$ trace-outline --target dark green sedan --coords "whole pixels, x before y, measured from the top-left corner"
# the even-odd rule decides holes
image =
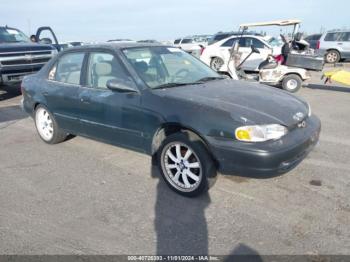
[[[34,118],[38,133],[44,142],[52,144],[64,141],[68,135],[80,135],[146,153],[155,157],[162,175],[170,188],[185,196],[195,196],[207,190],[215,179],[218,171],[224,174],[235,174],[244,176],[267,177],[286,172],[294,167],[302,160],[318,141],[320,126],[320,120],[311,113],[311,109],[308,103],[286,92],[258,84],[231,80],[219,75],[197,59],[179,49],[155,44],[127,43],[118,43],[72,48],[62,52],[45,65],[38,73],[25,77],[22,83],[23,109]]]

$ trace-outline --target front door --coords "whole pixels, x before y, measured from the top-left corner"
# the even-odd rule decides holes
[[[61,49],[56,36],[52,29],[49,27],[39,27],[36,33],[36,38],[37,42],[42,43],[50,44],[54,46],[59,52]]]
[[[107,88],[107,81],[114,79],[121,80],[137,89],[133,81],[128,75],[127,71],[115,55],[106,51],[98,51],[90,53],[87,63],[87,70],[85,80],[85,85],[79,89],[80,113],[79,117],[81,121],[82,133],[88,136],[111,143],[135,149],[139,149],[143,147],[144,141],[141,122],[144,116],[140,107],[140,93],[125,93],[111,90]]]

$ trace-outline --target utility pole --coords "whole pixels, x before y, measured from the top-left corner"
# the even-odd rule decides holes
[[[27,19],[28,33],[28,35],[31,35],[31,21],[28,17]]]

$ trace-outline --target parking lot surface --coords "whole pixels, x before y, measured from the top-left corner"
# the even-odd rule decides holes
[[[37,136],[33,120],[19,109],[20,96],[17,90],[1,91],[0,102],[0,254],[193,254],[240,254],[244,253],[267,254],[350,254],[350,99],[350,89],[334,84],[327,86],[322,85],[317,72],[307,87],[302,89],[297,95],[303,97],[311,104],[313,113],[319,116],[322,122],[322,130],[319,144],[299,166],[290,172],[278,177],[266,179],[253,179],[241,177],[220,175],[215,185],[206,195],[192,199],[182,197],[168,189],[148,156],[80,137],[76,137],[57,145],[47,145]]]

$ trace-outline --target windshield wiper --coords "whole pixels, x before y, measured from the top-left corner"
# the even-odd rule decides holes
[[[214,80],[223,79],[224,79],[226,78],[221,76],[218,76],[214,77],[205,77],[200,79],[193,83],[202,83]]]
[[[158,89],[167,88],[180,86],[189,85],[196,84],[200,84],[198,83],[181,83],[172,82],[168,83],[162,84],[152,88],[153,89]]]

